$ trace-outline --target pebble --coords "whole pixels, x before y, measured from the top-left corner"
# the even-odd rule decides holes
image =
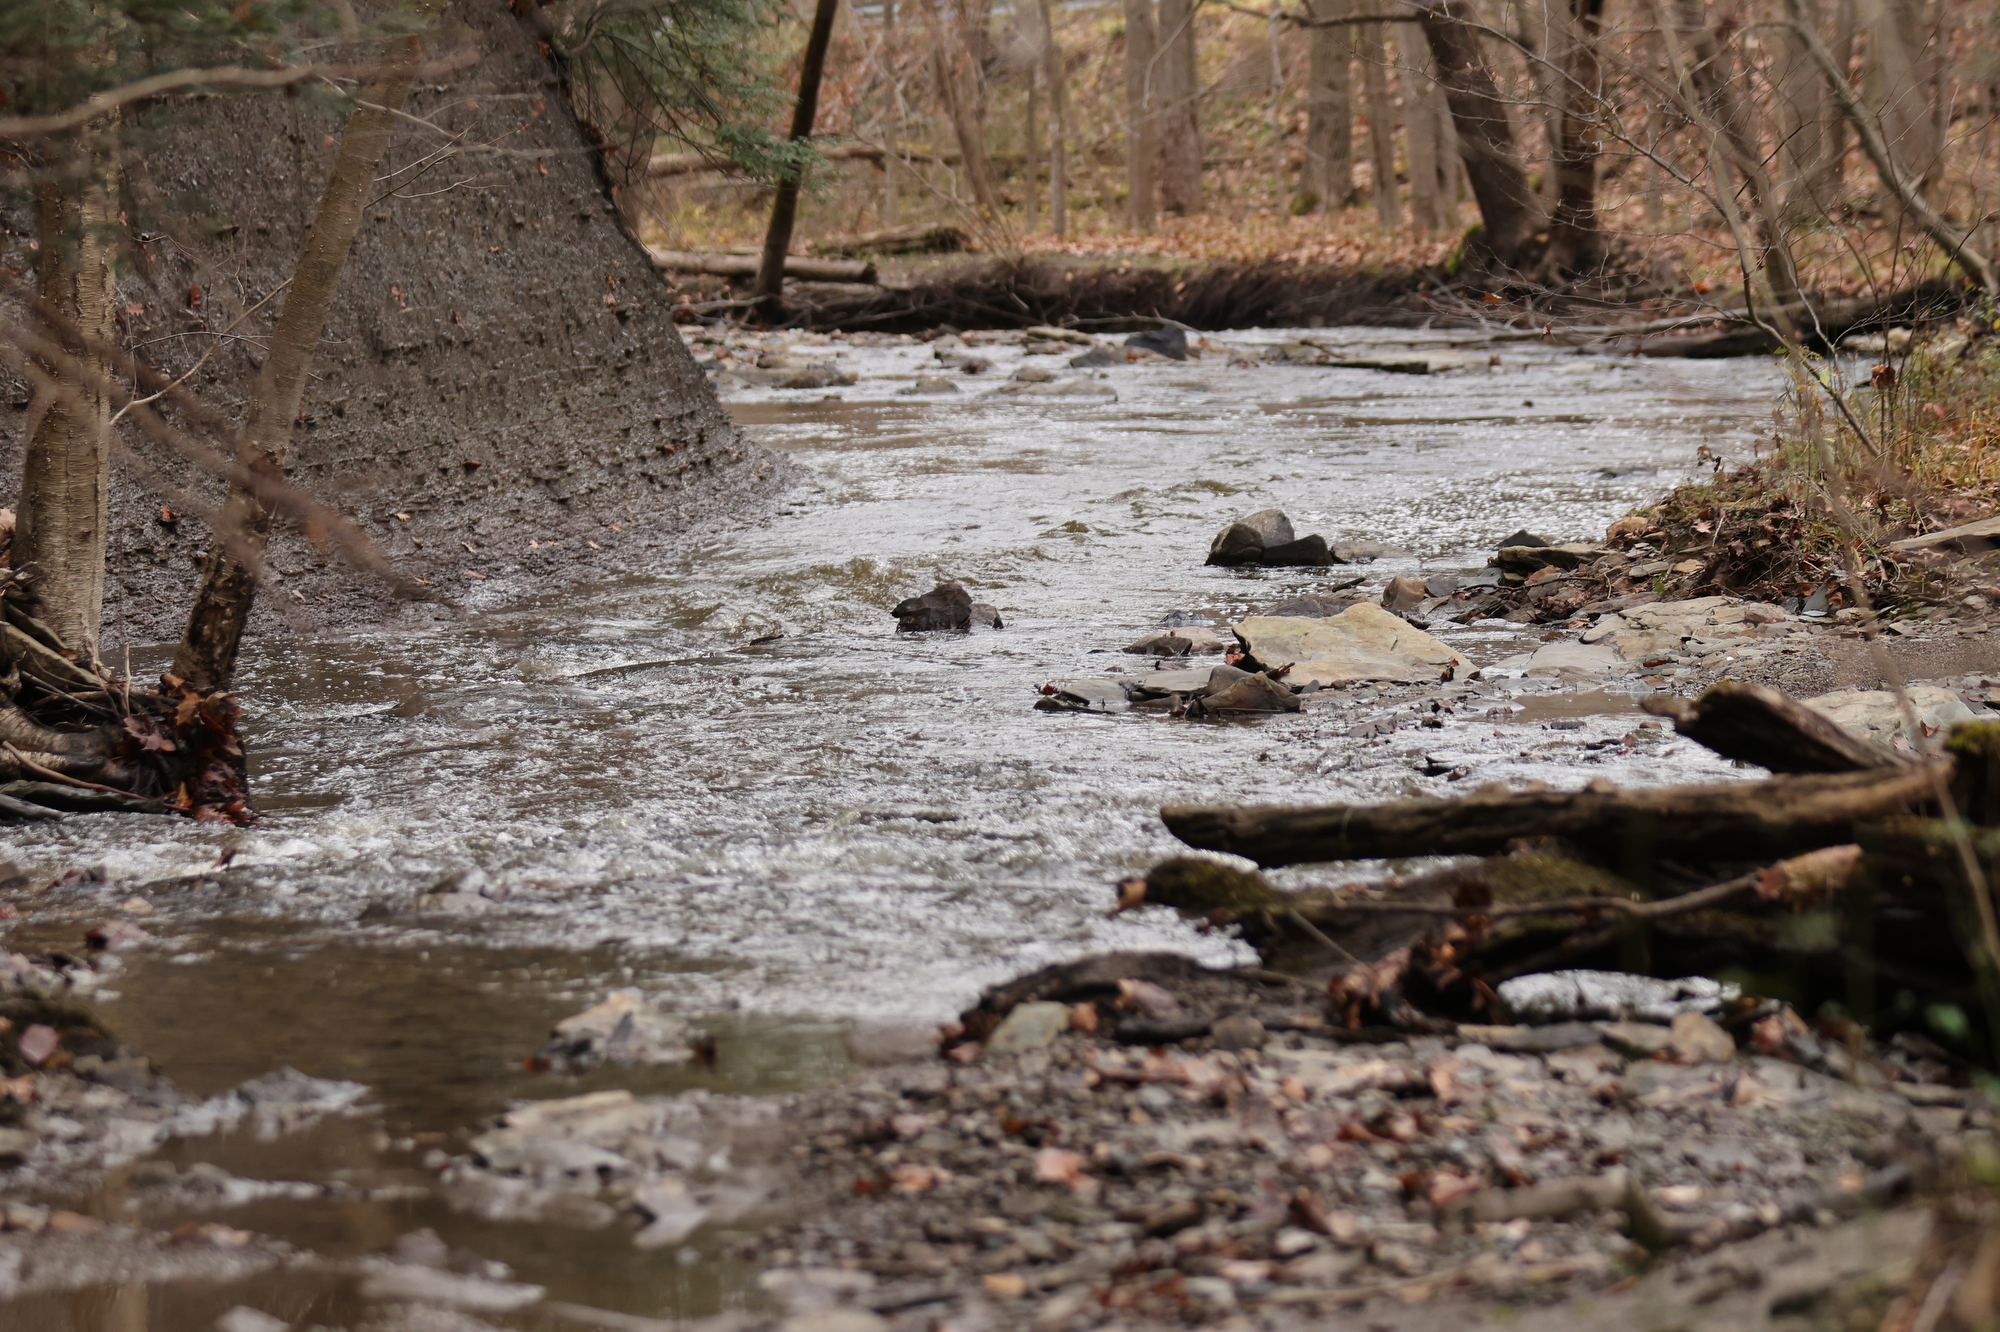
[[[1068,1005],[1051,1002],[1037,1002],[1018,1005],[993,1032],[987,1043],[988,1052],[1006,1054],[1046,1047],[1071,1026],[1071,1011]]]

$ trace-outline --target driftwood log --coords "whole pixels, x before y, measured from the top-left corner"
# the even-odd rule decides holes
[[[1258,807],[1239,809],[1171,804],[1160,815],[1174,835],[1194,847],[1237,854],[1267,868],[1328,861],[1493,853],[1522,838],[1553,837],[1572,843],[1594,858],[1616,865],[1667,857],[1697,860],[1775,858],[1854,840],[1856,824],[1915,811],[1928,803],[1937,780],[1925,767],[1912,765],[1892,771],[1782,776],[1768,781],[1651,789],[1476,793],[1463,799],[1416,798],[1372,806]]]
[[[1338,1019],[1418,1025],[1417,1012],[1466,1017],[1492,1013],[1493,986],[1513,976],[1571,966],[1611,967],[1662,976],[1735,974],[1810,1011],[1832,998],[1860,1019],[1919,1024],[1936,1003],[1956,1007],[1982,1028],[1978,892],[2000,882],[2000,722],[1965,722],[1952,731],[1943,757],[1921,760],[1854,738],[1779,692],[1728,682],[1693,700],[1654,704],[1685,736],[1781,774],[1765,781],[1642,790],[1480,791],[1460,800],[1412,799],[1371,806],[1230,809],[1170,805],[1161,817],[1184,842],[1275,866],[1358,859],[1478,856],[1407,878],[1280,892],[1258,874],[1206,860],[1175,858],[1120,886],[1120,909],[1156,902],[1241,936],[1268,967],[1327,987]],[[1967,851],[1984,884],[1968,878]]]

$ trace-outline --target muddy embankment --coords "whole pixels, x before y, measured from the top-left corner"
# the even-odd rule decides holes
[[[611,571],[640,551],[712,530],[782,482],[777,459],[741,438],[695,369],[671,319],[672,295],[622,225],[555,72],[502,0],[457,0],[451,17],[481,52],[477,62],[416,89],[345,271],[293,438],[292,481],[348,514],[396,567],[430,583],[437,601],[396,605],[381,582],[288,524],[272,550],[276,580],[259,613],[265,630],[307,630],[440,615],[486,579],[510,572],[548,578],[578,569]],[[316,97],[231,96],[164,99],[129,122],[120,280],[121,334],[127,346],[187,384],[207,405],[233,415],[244,407],[281,301],[268,299],[291,274],[339,138],[342,109]],[[212,537],[202,520],[221,488],[182,455],[128,428],[113,468],[106,644],[177,638]],[[14,188],[0,194],[0,264],[17,273],[32,272],[33,197]],[[15,477],[34,414],[25,382],[7,380],[0,422],[0,475]]]

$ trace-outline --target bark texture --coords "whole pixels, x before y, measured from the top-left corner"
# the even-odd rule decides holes
[[[1352,70],[1355,31],[1349,26],[1314,27],[1310,32],[1308,114],[1305,153],[1305,188],[1327,209],[1344,209],[1354,200]],[[1345,17],[1352,0],[1312,0],[1306,7],[1313,18]]]
[[[559,78],[504,0],[454,0],[448,20],[481,48],[478,63],[416,89],[408,110],[464,135],[464,155],[426,168],[422,161],[445,142],[435,130],[400,120],[331,309],[293,431],[292,481],[349,512],[398,568],[431,581],[435,601],[402,601],[285,519],[276,525],[267,562],[276,581],[252,618],[252,633],[394,623],[417,625],[456,615],[455,605],[509,577],[543,580],[643,567],[759,502],[783,476],[775,457],[743,441],[693,363],[672,320],[673,291],[621,224]],[[243,312],[291,276],[344,123],[341,110],[314,99],[258,96],[169,102],[136,118],[123,242],[130,264],[120,283],[124,343],[145,348],[170,373],[185,371]],[[106,631],[140,644],[177,638],[213,539],[202,513],[223,501],[223,486],[179,457],[137,437],[112,460]],[[217,407],[245,412],[277,301],[240,324],[188,386]],[[29,199],[0,193],[0,259],[19,269],[32,262],[16,237],[33,232]],[[19,467],[26,385],[8,383],[13,421],[0,416],[0,469]]]
[[[104,594],[110,475],[110,408],[104,364],[114,333],[118,173],[116,119],[98,122],[72,138],[36,189],[40,243],[37,283],[42,335],[63,349],[63,356],[38,367],[45,379],[35,392],[32,433],[23,458],[12,562],[28,570],[42,619],[61,641],[90,660],[96,656]]]
[[[1524,263],[1543,217],[1523,167],[1506,105],[1469,21],[1466,0],[1438,0],[1422,8],[1418,17],[1433,56],[1452,116],[1466,173],[1483,220],[1483,246],[1493,260],[1504,267],[1517,267]]]
[[[1185,215],[1201,213],[1204,204],[1201,171],[1201,148],[1198,111],[1199,95],[1195,25],[1196,9],[1192,0],[1159,0],[1158,85],[1161,91],[1159,192],[1161,207],[1170,214]]]
[[[1549,232],[1548,266],[1558,273],[1579,273],[1598,267],[1604,256],[1603,236],[1596,209],[1597,168],[1601,150],[1601,100],[1603,83],[1599,47],[1603,0],[1570,0],[1568,22],[1560,27],[1556,61],[1562,76],[1558,82],[1560,112],[1553,162],[1556,191]]]
[[[1157,37],[1153,0],[1124,0],[1125,24],[1125,66],[1127,109],[1128,216],[1133,230],[1150,233],[1157,211],[1159,86],[1157,64]]]

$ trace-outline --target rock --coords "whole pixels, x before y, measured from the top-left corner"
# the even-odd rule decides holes
[[[1558,641],[1542,645],[1532,654],[1526,664],[1526,673],[1529,678],[1590,678],[1608,673],[1624,667],[1624,660],[1612,645],[1607,643],[1586,644],[1568,641]]]
[[[932,591],[899,603],[891,613],[898,620],[898,633],[939,631],[966,632],[971,628],[973,603],[970,593],[958,582],[945,582],[936,586]]]
[[[787,371],[770,386],[785,389],[820,389],[828,387],[852,385],[858,381],[858,375],[854,372],[841,370],[829,364],[821,363],[809,363],[804,366]]]
[[[674,1065],[689,1062],[695,1057],[694,1043],[700,1038],[685,1025],[650,1008],[639,989],[621,989],[595,1005],[556,1024],[538,1056],[571,1072],[608,1062],[624,1066]]]
[[[1291,542],[1265,547],[1256,562],[1269,567],[1324,567],[1337,563],[1323,536],[1310,535]]]
[[[940,1044],[936,1025],[913,1021],[881,1020],[864,1020],[855,1024],[846,1035],[844,1043],[848,1053],[857,1063],[865,1065],[888,1065],[935,1058]]]
[[[37,1144],[37,1138],[33,1133],[15,1128],[0,1128],[0,1162],[11,1165],[19,1163],[27,1158]]]
[[[1702,977],[1663,980],[1619,972],[1568,970],[1515,977],[1496,988],[1503,1005],[1517,1020],[1542,1022],[1579,1019],[1648,1019],[1665,1023],[1684,1013],[1713,1011],[1739,995],[1738,987]]]
[[[1342,368],[1367,369],[1390,373],[1422,375],[1440,374],[1465,368],[1473,362],[1459,352],[1412,352],[1362,356],[1328,353],[1324,363]]]
[[[1671,1024],[1671,1047],[1677,1062],[1688,1064],[1726,1061],[1735,1057],[1736,1047],[1733,1038],[1718,1025],[1699,1012],[1688,1012],[1675,1017]]]
[[[1016,368],[1009,377],[1015,381],[1025,383],[1048,383],[1055,379],[1055,375],[1044,367],[1023,365]]]
[[[1562,545],[1523,545],[1502,547],[1496,557],[1498,565],[1506,572],[1527,575],[1546,569],[1572,570],[1605,554],[1601,548],[1582,543],[1569,543]]]
[[[1652,520],[1635,515],[1629,515],[1613,522],[1607,529],[1605,536],[1606,546],[1620,545],[1630,540],[1635,540],[1653,526]]]
[[[1635,1058],[1648,1058],[1666,1051],[1674,1045],[1674,1034],[1669,1028],[1651,1023],[1621,1021],[1607,1024],[1601,1028],[1602,1040],[1613,1049]]]
[[[1236,1051],[1259,1049],[1267,1042],[1268,1035],[1264,1025],[1254,1017],[1238,1013],[1213,1022],[1210,1034],[1216,1045],[1222,1049]]]
[[[1056,382],[1009,382],[1002,384],[984,396],[989,397],[1011,397],[1022,396],[1045,397],[1077,397],[1104,398],[1114,402],[1118,400],[1116,390],[1107,383],[1085,379],[1073,379]]]
[[[1384,609],[1394,612],[1413,610],[1430,595],[1424,582],[1413,577],[1398,576],[1391,579],[1384,589],[1380,603]]]
[[[1124,711],[1129,705],[1129,697],[1123,685],[1115,681],[1101,678],[1087,678],[1067,681],[1053,687],[1036,701],[1036,709],[1046,711],[1090,711],[1107,712]]]
[[[1035,325],[1025,330],[1026,337],[1043,341],[1065,343],[1086,348],[1095,347],[1095,341],[1088,335],[1075,330],[1046,325]]]
[[[1179,328],[1166,327],[1133,333],[1125,339],[1124,345],[1155,353],[1176,361],[1186,361],[1189,357],[1189,349],[1185,332]]]
[[[1526,547],[1546,547],[1552,544],[1549,540],[1522,529],[1498,542],[1497,549],[1503,551],[1509,548]]]
[[[1048,1046],[1061,1034],[1070,1028],[1070,1009],[1068,1005],[1055,1002],[1032,1002],[1017,1005],[993,1032],[987,1043],[987,1049],[994,1053],[1014,1053]]]
[[[791,1315],[777,1324],[777,1332],[889,1332],[890,1325],[885,1319],[869,1310],[861,1308],[846,1307],[826,1309]]]
[[[27,1027],[18,1038],[17,1048],[21,1058],[30,1065],[39,1067],[54,1055],[60,1046],[61,1038],[52,1026],[36,1023]]]
[[[1338,615],[1363,599],[1352,596],[1324,596],[1304,595],[1289,599],[1256,613],[1268,617],[1329,618]]]
[[[1158,656],[1177,656],[1200,655],[1223,652],[1227,646],[1220,635],[1210,628],[1187,625],[1148,634],[1122,650],[1127,653]]]
[[[1226,526],[1212,542],[1207,561],[1209,565],[1232,566],[1245,563],[1259,563],[1266,547],[1289,545],[1297,538],[1288,517],[1280,510],[1274,508],[1255,512]]]
[[[121,953],[135,950],[154,941],[155,936],[134,923],[123,921],[111,921],[94,927],[86,934],[85,943],[92,948],[114,953]]]
[[[1470,663],[1450,647],[1377,606],[1363,602],[1332,618],[1248,617],[1234,628],[1247,651],[1247,663],[1271,671],[1290,664],[1287,684],[1338,687],[1367,681],[1397,683],[1433,683],[1469,675]]]
[[[670,1178],[643,1185],[633,1191],[632,1200],[649,1222],[633,1239],[635,1246],[642,1249],[653,1249],[681,1243],[708,1221],[711,1212],[694,1199],[680,1180]]]
[[[998,630],[1006,627],[997,607],[984,602],[973,602],[969,609],[969,622],[973,626]]]
[[[246,1305],[237,1305],[218,1316],[212,1325],[214,1332],[285,1332],[292,1325],[287,1321]]]
[[[439,1305],[478,1312],[502,1313],[522,1309],[541,1300],[546,1292],[542,1286],[500,1281],[412,1265],[386,1264],[369,1271],[359,1286],[364,1299]]]
[[[1175,694],[1194,695],[1208,691],[1213,673],[1209,667],[1177,670],[1158,670],[1140,673],[1130,678],[1130,687],[1144,697],[1159,698]]]
[[[937,361],[946,368],[968,374],[979,374],[991,368],[992,363],[989,359],[960,350],[950,349],[941,349],[934,352]]]
[[[1906,750],[1908,744],[1900,707],[1892,691],[1848,689],[1802,701],[1808,706],[1858,737]],[[1957,722],[1974,719],[1975,714],[1953,691],[1935,686],[1909,686],[1906,691],[1925,740],[1924,752],[1941,752],[1943,734]]]
[[[1330,543],[1330,551],[1337,563],[1370,563],[1377,559],[1395,556],[1400,557],[1409,553],[1379,542],[1370,540],[1349,540]]]
[[[951,378],[941,375],[919,375],[913,383],[898,392],[903,395],[954,394],[960,392],[957,385]]]
[[[875,1277],[868,1272],[830,1268],[778,1268],[761,1273],[757,1279],[758,1286],[791,1314],[807,1314],[851,1305],[875,1286]]]
[[[1127,364],[1129,358],[1125,354],[1104,348],[1097,347],[1073,357],[1066,363],[1072,368],[1085,369]]]
[[[1432,575],[1423,580],[1424,590],[1429,597],[1448,597],[1457,592],[1460,586],[1460,579],[1451,575]]]
[[[1257,713],[1298,712],[1301,707],[1300,699],[1291,689],[1260,672],[1246,675],[1202,696],[1199,700],[1201,715],[1220,715],[1234,713]]]

